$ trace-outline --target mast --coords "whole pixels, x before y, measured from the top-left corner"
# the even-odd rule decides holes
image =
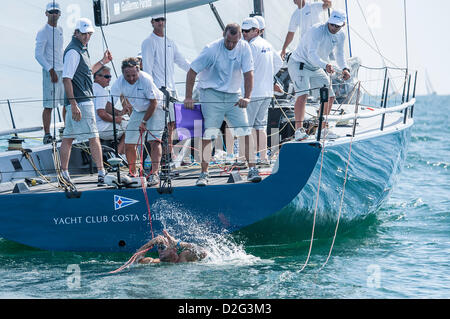
[[[254,15],[264,16],[264,0],[253,0],[254,6]]]

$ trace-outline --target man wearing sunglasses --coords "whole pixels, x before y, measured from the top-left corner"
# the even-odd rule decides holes
[[[43,125],[45,134],[43,140],[44,145],[52,142],[52,138],[50,131],[51,116],[53,108],[63,106],[64,94],[64,89],[62,80],[63,60],[63,29],[57,25],[61,14],[60,5],[56,2],[50,2],[46,7],[47,24],[36,34],[35,58],[42,67],[43,81],[43,105],[44,109],[42,115]]]
[[[93,85],[94,101],[96,112],[96,120],[97,128],[99,132],[99,136],[101,140],[112,141],[114,138],[112,109],[111,98],[107,89],[106,89],[110,84],[111,78],[110,67],[104,66],[94,74],[94,81]],[[117,138],[119,139],[118,150],[118,154],[125,154],[125,135],[124,135],[128,122],[124,116],[129,112],[128,108],[124,106],[121,112],[114,108],[117,133]],[[115,99],[116,102],[119,99]]]
[[[329,99],[324,108],[324,115],[328,115],[331,110],[335,95],[330,83],[329,74],[336,72],[329,60],[330,54],[334,52],[338,66],[343,70],[342,75],[344,80],[348,80],[350,77],[349,69],[344,56],[345,33],[341,31],[345,24],[346,16],[342,11],[334,10],[326,23],[313,26],[306,34],[304,38],[297,48],[292,54],[288,63],[288,70],[295,89],[297,99],[295,105],[295,117],[296,125],[295,140],[307,139],[308,135],[303,127],[306,103],[308,95],[311,90],[315,96],[318,96],[319,89],[324,86],[329,87]],[[337,136],[327,128],[322,134],[327,138],[336,138]]]
[[[175,64],[187,73],[191,66],[178,49],[174,41],[166,37],[165,32],[165,28],[166,20],[164,15],[154,15],[151,20],[153,31],[150,36],[145,39],[142,43],[141,48],[143,71],[149,74],[153,77],[154,82],[158,88],[166,87],[171,97],[177,98],[174,76],[174,68]],[[169,145],[171,148],[172,142],[172,137],[175,126],[175,121],[174,106],[172,102],[169,105],[168,131],[169,137]],[[173,151],[170,148],[170,153]]]

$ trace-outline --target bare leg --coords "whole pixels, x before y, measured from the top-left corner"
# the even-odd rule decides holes
[[[297,97],[294,108],[295,114],[295,125],[296,129],[303,127],[303,120],[304,122],[306,103],[308,95],[306,94],[301,96]]]
[[[261,161],[268,161],[267,154],[267,135],[266,130],[256,130],[255,136],[257,136],[256,142],[257,146],[256,151],[259,152]]]
[[[175,130],[175,122],[172,122],[168,123],[168,136],[169,150],[169,154],[171,154],[172,158],[174,158],[173,149],[173,142],[174,138],[173,137]],[[166,153],[165,149],[164,152],[165,153]]]
[[[62,141],[60,149],[61,167],[61,168],[63,171],[67,171],[68,169],[68,165],[71,153],[71,149],[73,141],[73,138],[64,138]]]
[[[124,133],[120,139],[118,146],[118,153],[120,154],[124,154],[125,152],[125,135]]]
[[[246,160],[247,160],[248,164],[249,167],[253,167],[256,165],[255,154],[255,147],[253,137],[250,133],[250,135],[241,137],[239,137],[240,145],[241,147],[241,145],[245,147],[244,151]]]
[[[201,169],[203,173],[204,173],[208,172],[208,168],[211,156],[211,140],[207,140],[203,139],[202,142],[202,150],[201,165]]]
[[[162,155],[162,147],[160,142],[158,141],[150,141],[150,146],[151,148],[150,155],[152,163],[152,174],[158,174],[160,168],[160,164]]]
[[[128,163],[130,173],[134,175],[136,174],[136,162],[137,158],[136,147],[138,145],[134,144],[125,144],[125,152]]]
[[[98,137],[93,138],[89,139],[90,148],[92,156],[93,159],[96,165],[98,170],[104,170],[102,152],[100,141]]]
[[[51,120],[52,108],[44,108],[42,115],[42,116],[44,131],[45,134],[50,134],[50,126]]]

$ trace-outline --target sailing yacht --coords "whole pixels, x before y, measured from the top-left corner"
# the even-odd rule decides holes
[[[250,183],[240,178],[247,170],[217,160],[211,172],[211,184],[203,189],[194,185],[199,172],[197,163],[178,167],[177,175],[167,174],[166,179],[154,187],[126,185],[115,149],[105,148],[111,175],[117,176],[116,184],[97,188],[92,161],[83,143],[75,144],[69,168],[76,184],[66,188],[58,182],[58,142],[55,147],[48,145],[26,148],[13,144],[11,150],[0,154],[1,183],[0,237],[38,248],[57,251],[133,252],[168,225],[175,231],[184,227],[182,221],[191,220],[216,232],[238,233],[249,243],[265,243],[290,242],[306,238],[310,233],[304,230],[314,221],[360,220],[375,212],[388,195],[402,166],[414,120],[415,88],[417,74],[405,68],[366,66],[363,59],[351,56],[348,61],[352,68],[352,80],[348,83],[337,77],[332,81],[339,98],[326,119],[334,128],[336,139],[321,135],[323,100],[311,98],[307,106],[306,120],[312,133],[310,139],[295,141],[292,136],[294,99],[285,66],[277,75],[277,81],[284,86],[285,94],[274,98],[270,109],[268,130],[271,165],[263,170],[261,183]],[[224,22],[239,21],[250,15],[264,15],[267,22],[266,37],[279,49],[287,27],[279,22],[289,20],[286,8],[292,2],[285,0],[283,8],[278,0],[254,1],[230,0],[162,0],[144,1],[94,0],[92,9],[95,22],[99,29],[97,41],[104,41],[98,46],[109,46],[113,52],[116,43],[134,40],[149,16],[163,13],[167,15],[167,33],[182,49],[186,56],[192,60],[204,45],[220,37]],[[183,73],[177,75],[181,93],[184,84]],[[123,27],[137,32],[123,33]],[[118,51],[130,48],[122,44]],[[9,133],[20,134],[20,128]],[[352,29],[347,28],[348,39]],[[346,2],[340,5],[345,10]]]

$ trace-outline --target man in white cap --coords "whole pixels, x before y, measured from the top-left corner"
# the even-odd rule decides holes
[[[164,86],[172,98],[177,98],[174,76],[174,65],[176,65],[186,72],[190,70],[190,65],[178,49],[174,41],[166,37],[165,32],[165,26],[166,20],[164,15],[156,15],[151,18],[151,23],[153,27],[153,33],[142,42],[141,49],[143,68],[144,71],[152,76],[157,87],[161,89]],[[175,117],[173,102],[169,104],[168,132],[169,140],[169,147],[172,148],[172,136],[175,125]],[[170,148],[170,153],[173,151]]]
[[[262,37],[264,37],[265,25],[265,21],[264,17],[260,16],[261,15],[257,15],[253,17],[258,21],[259,27],[259,35]]]
[[[74,139],[82,140],[89,139],[91,153],[98,170],[98,186],[104,185],[104,179],[105,173],[103,164],[102,153],[98,132],[95,119],[95,109],[93,99],[93,87],[92,74],[96,73],[100,68],[111,61],[112,57],[111,53],[107,50],[100,61],[91,66],[90,58],[87,45],[94,31],[93,23],[88,18],[82,18],[77,21],[74,34],[71,41],[64,51],[63,62],[63,80],[65,92],[66,117],[64,135],[61,145],[61,165],[63,178],[71,182],[68,170],[68,165],[70,157],[72,144]]]
[[[332,74],[336,71],[329,61],[329,55],[335,51],[336,61],[342,72],[343,79],[347,81],[350,77],[350,71],[347,65],[344,55],[345,33],[341,31],[345,24],[346,18],[345,13],[334,10],[326,23],[313,26],[305,35],[303,40],[292,54],[289,60],[288,65],[289,74],[293,82],[297,98],[295,105],[295,117],[296,125],[295,140],[301,140],[308,137],[303,127],[306,103],[309,91],[312,90],[318,92],[321,87],[326,86],[329,90],[329,98],[328,103],[325,103],[324,110],[325,115],[329,114],[334,100],[334,93],[330,83],[328,74]],[[329,130],[322,135],[331,138],[337,137]]]
[[[320,16],[324,10],[331,8],[332,4],[330,0],[322,0],[322,3],[318,2],[312,3],[306,3],[306,0],[294,0],[294,4],[298,7],[293,13],[291,17],[287,34],[280,54],[282,59],[285,60],[286,51],[288,47],[293,40],[297,29],[301,30],[300,31],[300,38],[301,40],[308,30],[314,25],[321,22],[321,18]]]
[[[47,17],[47,22],[45,26],[39,30],[36,37],[35,58],[42,67],[43,81],[43,103],[44,109],[42,115],[43,125],[45,134],[42,143],[47,144],[52,141],[52,136],[50,133],[50,126],[52,109],[63,105],[64,93],[64,89],[62,81],[63,59],[63,29],[57,25],[61,14],[60,5],[56,2],[51,2],[47,4],[45,13]]]
[[[254,63],[254,84],[251,99],[247,109],[249,125],[253,128],[252,135],[256,148],[249,151],[260,154],[260,159],[262,164],[268,164],[267,151],[267,127],[268,109],[273,96],[274,86],[274,76],[282,66],[283,62],[278,54],[276,53],[271,44],[260,36],[259,23],[255,18],[246,18],[242,24],[242,30],[244,39],[249,42],[252,52]]]
[[[201,173],[197,181],[196,186],[206,186],[208,182],[208,168],[211,155],[211,140],[217,137],[225,117],[235,136],[246,137],[251,134],[246,109],[249,103],[253,86],[253,59],[249,44],[241,39],[241,28],[239,24],[233,23],[227,25],[223,33],[223,37],[207,45],[192,63],[186,79],[186,91],[184,103],[186,108],[193,109],[194,103],[192,96],[196,78],[199,73],[199,81],[198,86],[200,94],[200,99],[204,120],[205,132],[203,136],[202,151]],[[255,162],[250,160],[251,152],[246,151],[246,155],[250,169],[255,168]],[[255,182],[261,181],[261,177],[257,175],[249,175],[248,180]],[[244,76],[244,91],[243,97],[240,96],[242,76]],[[247,144],[251,139],[245,137],[246,150],[254,149]]]

